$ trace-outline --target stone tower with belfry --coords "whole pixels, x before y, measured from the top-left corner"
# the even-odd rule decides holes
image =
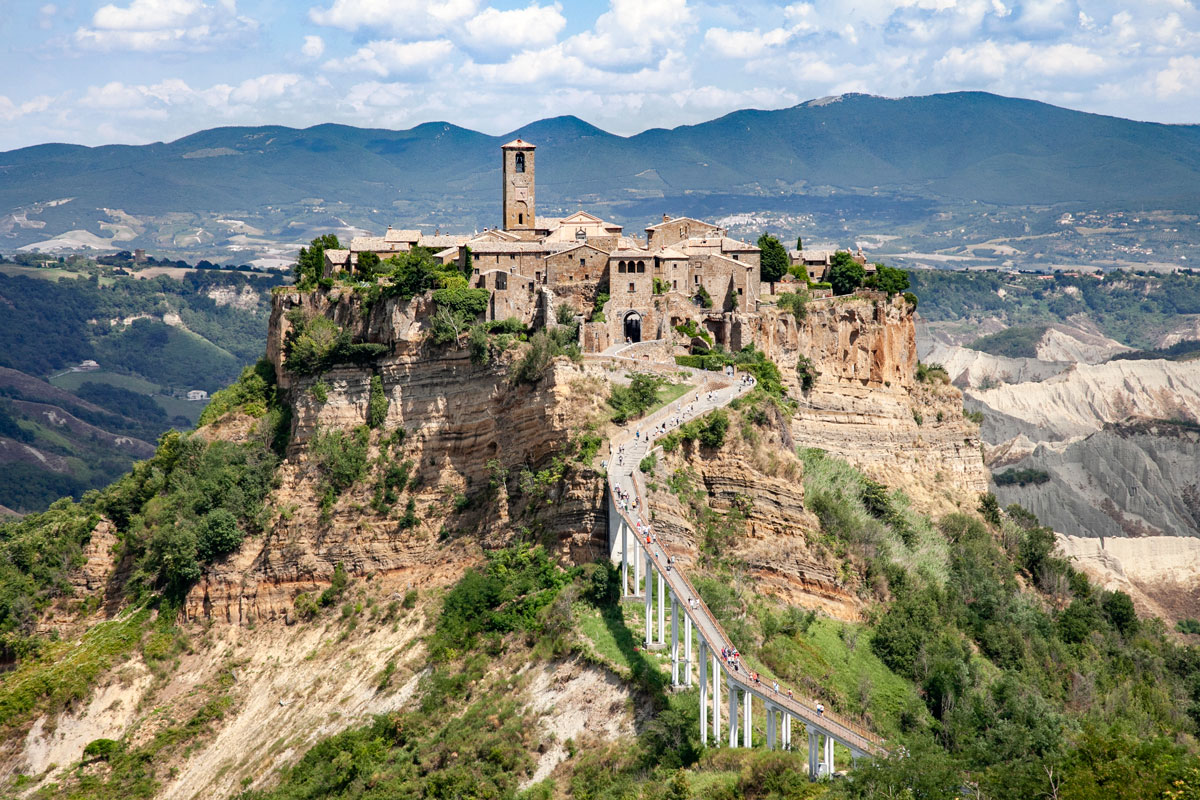
[[[534,154],[535,146],[519,138],[502,146],[503,164],[503,229],[523,236],[532,234],[535,229],[535,169]]]

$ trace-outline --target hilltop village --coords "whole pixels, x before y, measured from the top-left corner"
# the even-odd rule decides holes
[[[561,218],[541,219],[536,216],[535,145],[519,138],[502,146],[502,227],[471,235],[424,234],[417,230],[388,229],[384,235],[355,237],[348,248],[325,250],[324,277],[355,268],[366,252],[384,259],[421,247],[433,252],[437,261],[471,270],[470,285],[491,291],[485,319],[491,321],[514,318],[534,328],[553,324],[556,309],[565,302],[587,321],[581,326],[580,345],[584,352],[601,352],[643,342],[669,342],[673,328],[699,316],[717,344],[740,348],[737,317],[757,313],[761,297],[776,293],[776,285],[760,281],[760,247],[729,237],[722,227],[690,217],[664,217],[646,228],[644,238],[627,235],[623,227],[581,210]],[[810,281],[822,281],[832,262],[833,251],[806,253],[792,250],[791,264],[803,265]],[[874,270],[860,250],[851,256],[869,272]]]

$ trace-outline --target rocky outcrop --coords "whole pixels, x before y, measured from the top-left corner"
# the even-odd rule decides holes
[[[776,596],[789,604],[821,609],[840,619],[857,620],[863,607],[852,586],[841,579],[818,543],[819,523],[804,505],[803,464],[783,444],[790,432],[778,417],[768,422],[768,429],[753,428],[755,439],[749,440],[733,425],[725,445],[717,451],[686,445],[676,452],[664,455],[647,481],[650,507],[657,535],[684,564],[701,562],[701,551],[715,552],[742,565],[739,579],[754,585],[756,592]]]
[[[1058,549],[1102,587],[1109,590],[1123,590],[1131,596],[1140,615],[1160,617],[1170,622],[1200,616],[1200,538],[1157,536],[1135,539],[1083,537],[1058,535]]]
[[[1045,361],[1034,358],[1012,358],[994,355],[965,347],[932,342],[929,347],[922,347],[921,357],[925,363],[942,365],[956,386],[973,389],[1008,384],[1028,382],[1040,382],[1070,369],[1073,362],[1059,361]]]
[[[1068,535],[1105,537],[1200,536],[1200,431],[1193,427],[1150,421],[1107,426],[1101,431],[1069,443],[1040,443],[1026,456],[1011,462],[1013,469],[1037,469],[1049,474],[1049,481],[1040,484],[996,486],[995,491],[1001,504],[1018,503],[1037,514],[1042,523]]]
[[[1099,430],[1107,423],[1119,422],[1132,415],[1149,418],[1200,420],[1200,372],[1194,362],[1174,362],[1162,360],[1118,360],[1098,365],[1079,364],[1073,369],[1041,382],[999,387],[986,391],[971,391],[968,396],[968,406],[985,412],[983,435],[988,442],[998,443],[1023,433],[1034,441],[1052,441],[1087,435]]]
[[[964,497],[987,489],[987,473],[982,462],[978,426],[963,417],[962,394],[952,386],[920,384],[914,378],[917,357],[912,307],[900,297],[845,297],[811,303],[807,317],[798,324],[790,315],[764,316],[763,342],[780,368],[792,396],[799,401],[799,410],[790,423],[794,446],[820,448],[847,460],[877,480],[906,490],[920,508],[931,511],[946,510],[961,503]],[[811,390],[804,393],[797,368],[804,356],[819,374]]]

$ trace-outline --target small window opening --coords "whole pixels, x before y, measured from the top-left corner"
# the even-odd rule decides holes
[[[515,172],[520,173],[525,173],[525,155],[522,153],[517,153],[515,157]]]

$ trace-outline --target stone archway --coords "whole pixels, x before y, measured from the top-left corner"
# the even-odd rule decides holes
[[[629,343],[637,343],[641,341],[641,315],[635,311],[630,311],[625,315],[623,328],[625,340]]]

